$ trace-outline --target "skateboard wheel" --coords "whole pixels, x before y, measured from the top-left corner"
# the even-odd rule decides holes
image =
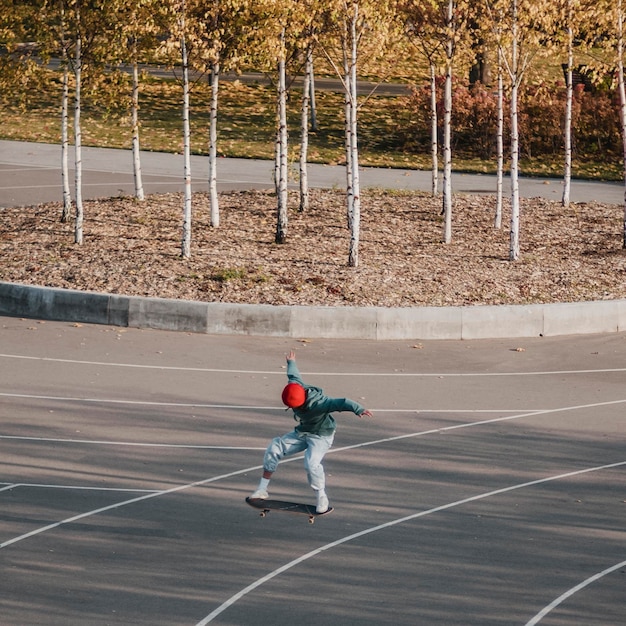
[[[315,520],[314,517],[310,517],[309,520],[309,524],[314,524]]]
[[[266,516],[266,512],[264,511],[259,514],[260,516],[260,517],[264,518]]]

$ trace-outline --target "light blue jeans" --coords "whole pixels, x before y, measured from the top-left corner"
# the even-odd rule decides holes
[[[325,489],[325,474],[322,462],[325,455],[333,444],[334,434],[324,436],[307,433],[301,433],[295,430],[294,431],[273,439],[266,450],[264,458],[264,470],[274,472],[282,458],[305,451],[304,464],[307,474],[309,485],[316,491]]]

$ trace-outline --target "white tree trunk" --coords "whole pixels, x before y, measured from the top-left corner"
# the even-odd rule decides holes
[[[209,177],[210,225],[213,227],[219,227],[220,222],[219,203],[217,189],[217,123],[220,65],[219,61],[212,64],[211,73],[211,86],[212,90],[211,95],[209,137]]]
[[[433,62],[430,65],[430,105],[431,127],[431,173],[431,187],[432,195],[436,196],[438,192],[438,129],[437,100],[436,83],[436,68]]]
[[[512,48],[510,72],[511,76],[511,104],[510,108],[511,124],[511,210],[509,259],[513,261],[519,259],[520,251],[520,216],[519,193],[519,142],[518,119],[518,89],[519,85],[518,66],[518,33],[517,10],[517,0],[512,0]]]
[[[132,134],[132,148],[133,168],[135,192],[135,196],[137,200],[143,201],[145,197],[144,192],[142,178],[140,152],[139,127],[138,111],[139,109],[139,85],[138,66],[136,61],[134,61],[132,75],[132,101],[131,112]]]
[[[68,112],[69,106],[69,73],[67,65],[65,48],[63,45],[63,52],[65,61],[63,69],[62,88],[61,129],[61,133],[62,191],[63,205],[61,217],[61,222],[65,223],[70,219],[71,207],[72,202],[71,197],[68,162],[69,144],[69,116]]]
[[[317,116],[315,88],[315,74],[314,70],[313,57],[311,53],[310,75],[309,76],[310,84],[309,88],[310,96],[311,127],[311,130],[315,132],[318,128],[317,120]]]
[[[443,186],[443,203],[444,229],[443,240],[446,244],[451,242],[452,236],[452,192],[451,175],[452,171],[451,138],[452,96],[452,63],[454,52],[454,46],[452,26],[454,15],[454,0],[449,0],[448,7],[447,18],[448,30],[449,28],[446,52],[446,73],[444,95],[444,138],[443,155],[444,159]]]
[[[349,267],[357,267],[359,259],[360,225],[360,210],[361,206],[360,197],[359,159],[358,154],[358,112],[357,89],[357,75],[358,41],[356,31],[356,27],[358,19],[358,3],[355,2],[351,27],[350,90],[350,161],[351,165],[353,202],[350,246],[348,263]]]
[[[301,140],[300,145],[299,174],[300,200],[299,209],[300,213],[306,211],[309,207],[308,168],[307,169],[308,153],[308,144],[309,140],[308,131],[311,88],[312,68],[313,64],[312,47],[308,47],[304,77],[303,92],[301,108]]]
[[[63,205],[61,217],[61,222],[66,223],[70,218],[72,201],[71,196],[68,162],[69,152],[69,73],[68,52],[65,34],[66,25],[65,22],[65,7],[61,2],[60,11],[60,32],[62,63],[63,72],[62,81],[61,124],[61,161],[62,193]]]
[[[344,93],[345,97],[344,104],[344,120],[345,118],[344,132],[346,171],[346,215],[348,228],[352,230],[352,223],[354,207],[353,174],[351,143],[351,75],[349,62],[346,49],[344,53]]]
[[[496,208],[494,222],[494,227],[499,230],[502,225],[503,187],[504,151],[503,139],[504,131],[504,93],[502,63],[502,50],[498,47],[497,106],[497,164],[496,187]]]
[[[568,2],[567,30],[568,40],[568,48],[566,98],[566,104],[564,126],[564,147],[565,151],[563,191],[562,198],[562,205],[568,208],[570,201],[572,161],[572,113],[573,91],[573,31],[571,23],[572,19],[571,2]]]
[[[444,217],[444,235],[443,239],[444,243],[450,243],[452,238],[452,193],[451,176],[452,170],[451,147],[451,125],[452,103],[452,69],[451,64],[448,64],[445,81],[444,98],[444,135],[443,156],[444,160],[443,177],[443,206],[442,210]]]
[[[620,117],[623,147],[624,171],[624,182],[626,186],[626,90],[624,72],[624,63],[623,59],[624,51],[624,14],[622,0],[618,0],[617,10],[618,26],[617,56],[618,76],[618,88],[620,96]],[[625,189],[624,214],[623,218],[622,239],[622,247],[626,249],[626,188]]]
[[[74,239],[76,244],[82,245],[83,241],[83,229],[84,213],[82,197],[82,144],[81,121],[80,117],[81,111],[82,47],[82,42],[79,34],[76,39],[75,60],[75,92],[74,125],[75,163],[75,230]]]
[[[191,163],[190,154],[191,150],[190,143],[190,123],[189,72],[187,48],[184,33],[184,22],[183,25],[183,34],[181,38],[181,47],[183,86],[183,155],[184,169],[183,173],[184,187],[183,220],[181,250],[181,257],[190,259],[191,253],[192,211]]]
[[[288,194],[287,187],[288,165],[287,101],[284,43],[285,33],[283,29],[281,36],[281,52],[278,64],[278,91],[277,96],[278,118],[278,136],[277,140],[278,152],[277,162],[278,166],[277,207],[277,223],[275,243],[286,243],[287,234],[288,212],[287,214]]]
[[[509,260],[519,260],[520,250],[520,215],[519,192],[519,144],[518,121],[518,88],[516,80],[513,84],[511,96],[511,206],[511,219]]]

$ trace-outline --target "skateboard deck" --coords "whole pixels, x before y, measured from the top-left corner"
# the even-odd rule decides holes
[[[307,515],[309,518],[309,523],[313,524],[316,517],[326,515],[333,511],[333,507],[329,507],[324,513],[317,513],[315,505],[306,504],[270,499],[252,499],[247,496],[246,501],[252,507],[260,510],[260,516],[265,517],[271,511],[282,511],[299,514]]]

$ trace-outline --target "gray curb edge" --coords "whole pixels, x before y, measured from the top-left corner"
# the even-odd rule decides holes
[[[386,340],[476,339],[530,337],[619,332],[626,331],[626,300],[506,306],[432,307],[396,308],[370,307],[277,306],[186,301],[105,294],[0,282],[0,315],[35,319],[78,322],[137,328],[146,328],[209,334],[238,334],[281,337]]]

